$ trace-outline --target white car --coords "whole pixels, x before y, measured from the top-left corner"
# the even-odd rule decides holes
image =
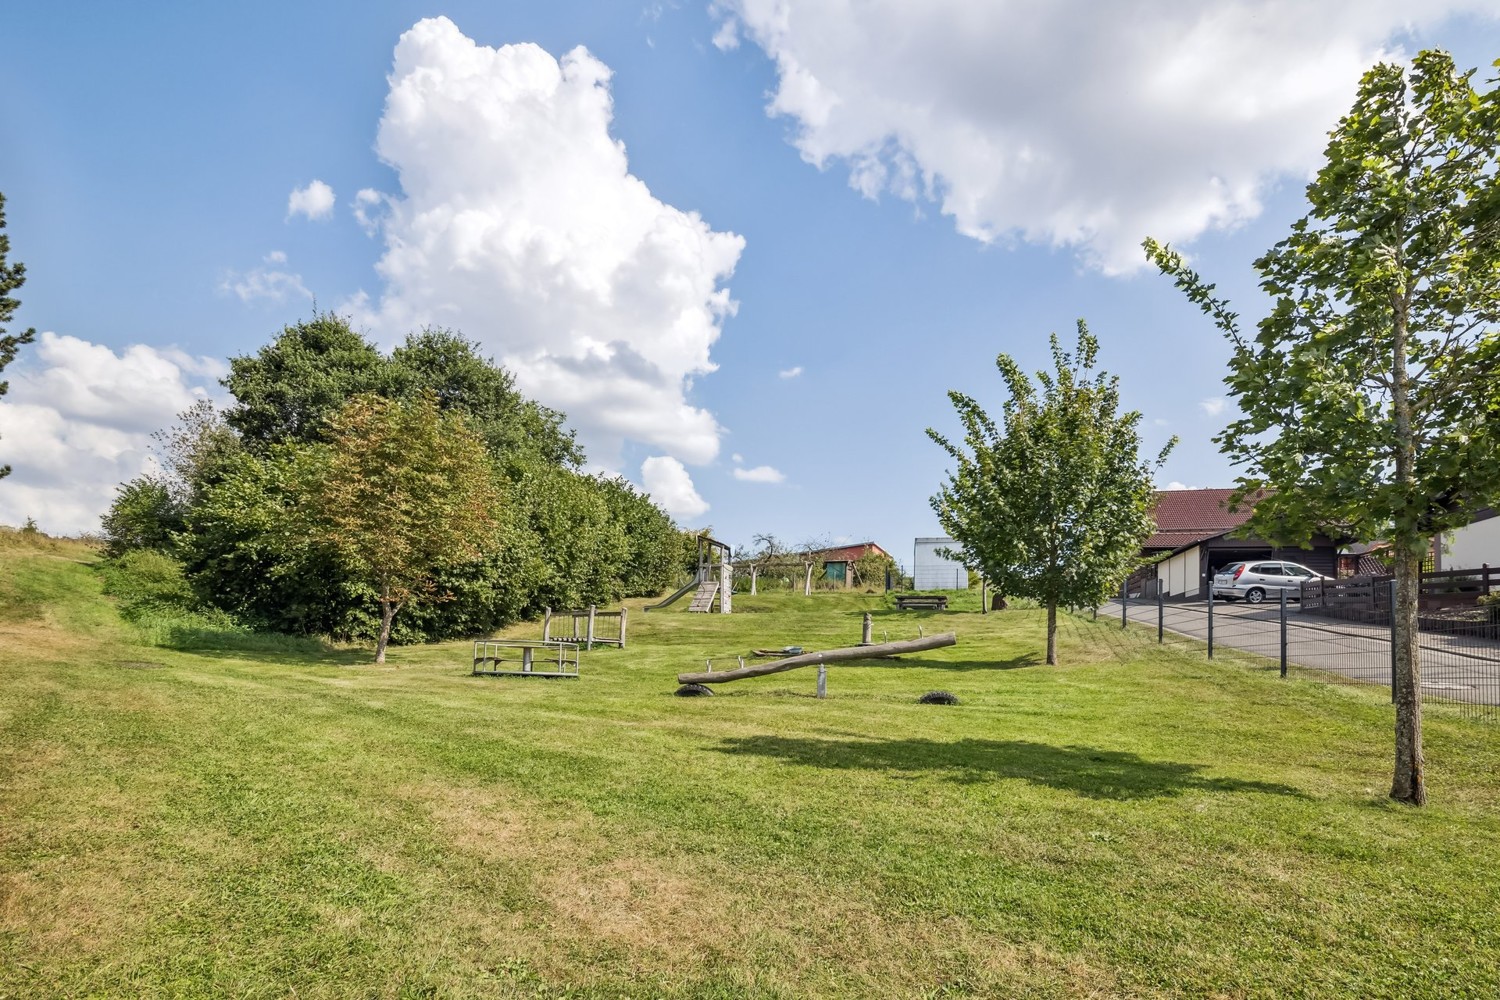
[[[1229,600],[1244,599],[1247,603],[1258,604],[1268,597],[1278,597],[1284,590],[1289,600],[1300,598],[1301,586],[1305,581],[1329,579],[1300,564],[1276,560],[1264,560],[1234,563],[1220,569],[1214,576],[1212,582],[1212,593],[1215,599],[1223,598]]]

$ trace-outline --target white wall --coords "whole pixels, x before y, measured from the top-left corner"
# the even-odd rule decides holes
[[[1442,566],[1443,570],[1476,569],[1486,564],[1492,567],[1500,567],[1500,515],[1467,526],[1452,533],[1451,538],[1444,547]]]
[[[1201,585],[1199,580],[1200,550],[1196,546],[1157,564],[1157,578],[1163,594],[1167,596],[1179,596],[1185,593],[1197,594]]]
[[[956,547],[954,540],[946,537],[915,538],[913,569],[913,585],[915,590],[968,590],[968,572],[962,563],[938,556],[937,549]]]

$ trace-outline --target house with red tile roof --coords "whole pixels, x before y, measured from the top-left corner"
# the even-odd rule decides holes
[[[1309,548],[1286,547],[1239,532],[1250,518],[1256,501],[1263,493],[1249,497],[1236,509],[1230,509],[1231,489],[1158,490],[1155,511],[1156,530],[1143,545],[1143,555],[1159,560],[1144,575],[1142,591],[1153,597],[1157,591],[1172,597],[1205,597],[1209,579],[1221,567],[1237,562],[1258,559],[1278,559],[1300,563],[1330,578],[1337,574],[1339,544],[1331,538],[1315,535]]]

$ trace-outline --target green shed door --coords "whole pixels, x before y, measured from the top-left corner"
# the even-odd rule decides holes
[[[842,562],[830,562],[825,565],[825,573],[826,577],[829,581],[841,584],[845,582],[846,572],[846,563]]]

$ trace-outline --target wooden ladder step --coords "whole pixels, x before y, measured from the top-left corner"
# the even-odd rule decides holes
[[[714,600],[718,594],[719,586],[718,581],[704,581],[696,591],[688,610],[692,612],[706,613],[711,611]]]

